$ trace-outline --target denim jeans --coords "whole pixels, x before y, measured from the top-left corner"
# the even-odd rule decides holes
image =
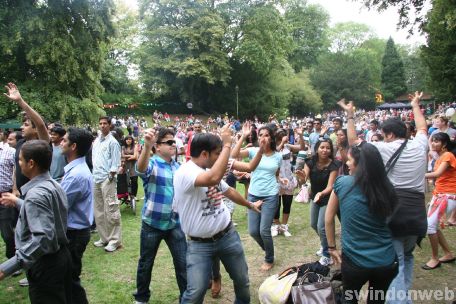
[[[399,270],[398,274],[395,278],[390,285],[389,289],[390,293],[395,293],[393,294],[398,295],[398,290],[401,293],[406,294],[412,285],[413,275],[414,258],[413,253],[417,240],[417,236],[408,236],[402,237],[393,238],[393,245],[397,255],[399,264]],[[387,303],[390,304],[411,304],[413,301],[406,299],[404,300],[388,300]]]
[[[183,232],[180,227],[165,231],[154,228],[143,222],[142,223],[140,242],[140,258],[138,263],[137,276],[137,290],[134,296],[136,301],[143,302],[148,302],[151,295],[149,287],[151,280],[151,276],[155,258],[160,244],[162,240],[165,240],[173,258],[175,273],[181,297],[187,285],[186,264],[186,256],[187,246],[185,234]]]
[[[278,195],[262,197],[255,196],[249,193],[248,196],[248,200],[251,202],[255,202],[258,200],[263,200],[263,204],[261,207],[261,213],[258,213],[252,210],[248,210],[248,227],[249,233],[265,252],[265,262],[270,263],[274,263],[274,249],[273,240],[271,234],[271,228],[272,224],[278,205]]]
[[[316,231],[319,236],[320,240],[321,246],[323,249],[322,255],[325,257],[330,257],[326,235],[325,228],[325,213],[327,205],[322,206],[312,201],[311,206],[311,215],[310,219],[311,223],[311,227]]]
[[[235,294],[235,303],[241,304],[246,303],[250,303],[248,268],[240,238],[233,226],[226,235],[217,241],[211,242],[188,241],[187,258],[187,288],[182,297],[181,304],[192,303],[203,303],[208,284],[212,274],[212,268],[214,257],[219,257],[230,277],[233,281]]]

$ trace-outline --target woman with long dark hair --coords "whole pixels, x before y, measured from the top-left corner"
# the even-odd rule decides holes
[[[311,184],[311,189],[310,198],[312,199],[311,208],[311,225],[320,238],[321,248],[319,252],[321,255],[320,263],[325,266],[332,264],[328,249],[328,245],[326,237],[324,217],[329,197],[333,188],[333,185],[338,173],[339,168],[338,164],[334,161],[334,151],[331,139],[321,138],[316,144],[314,150],[314,155],[310,159],[306,160],[305,165],[303,170],[296,170],[297,177],[299,178],[301,184],[305,183],[308,178]]]
[[[436,162],[434,168],[434,172],[425,174],[425,177],[429,179],[435,179],[435,186],[432,199],[429,207],[427,221],[428,219],[428,228],[427,232],[431,244],[432,252],[432,257],[426,264],[421,267],[425,270],[431,270],[441,266],[441,263],[448,263],[455,262],[456,258],[451,251],[447,242],[443,234],[439,228],[439,223],[444,215],[451,212],[456,209],[456,159],[455,154],[456,144],[450,141],[449,135],[442,132],[434,134],[431,138],[431,146],[432,150],[438,153],[439,157]],[[439,259],[439,243],[444,252],[444,256]]]
[[[270,270],[273,266],[274,258],[274,249],[273,240],[271,234],[271,227],[278,203],[279,183],[280,183],[279,172],[282,159],[281,153],[277,152],[274,131],[270,126],[264,126],[258,129],[259,141],[266,140],[270,142],[265,148],[260,162],[256,169],[252,172],[249,190],[248,199],[250,201],[262,200],[263,204],[261,208],[261,213],[248,212],[248,225],[249,233],[265,252],[265,259],[263,264],[260,269],[264,271]],[[237,157],[253,159],[258,152],[259,148],[252,147],[239,152],[240,147],[238,144],[232,152],[231,157],[235,158]]]
[[[282,158],[280,169],[279,177],[286,182],[280,184],[278,207],[275,214],[273,224],[271,228],[271,235],[274,237],[282,233],[286,238],[291,236],[288,225],[288,221],[291,210],[291,206],[293,199],[293,195],[294,191],[297,186],[297,181],[292,171],[292,154],[305,150],[305,142],[304,142],[302,129],[297,129],[296,132],[300,140],[300,144],[296,145],[289,143],[289,134],[286,129],[280,128],[275,132],[276,141],[277,145],[276,150],[281,154]],[[283,207],[282,217],[282,221],[280,221],[280,215],[281,207]]]
[[[348,169],[348,165],[347,167],[346,163],[348,159],[347,156],[349,148],[348,140],[347,131],[346,129],[339,129],[336,133],[336,141],[337,143],[335,155],[335,159],[339,161],[340,162],[339,175],[347,175],[349,174]]]
[[[139,147],[135,144],[135,140],[131,135],[127,135],[124,140],[124,143],[122,147],[122,166],[130,178],[131,187],[131,191],[130,195],[132,196],[131,199],[135,199],[137,194],[138,188],[138,177],[135,170],[135,165],[138,159],[139,153]]]
[[[354,146],[349,150],[347,164],[351,174],[347,176],[339,176],[334,185],[334,189],[331,194],[326,212],[325,221],[329,252],[336,263],[341,264],[342,280],[346,303],[358,303],[359,291],[365,283],[369,281],[369,291],[367,303],[383,303],[386,297],[386,293],[390,284],[398,272],[398,265],[391,232],[387,224],[387,217],[391,215],[397,200],[394,188],[387,176],[381,155],[375,146],[364,142],[359,145]],[[341,238],[342,255],[336,250],[335,231],[335,217],[339,209],[342,229]],[[375,299],[379,290],[381,294]]]

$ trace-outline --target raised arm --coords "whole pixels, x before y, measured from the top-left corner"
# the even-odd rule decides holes
[[[21,108],[27,115],[36,127],[38,132],[38,138],[47,142],[50,142],[50,138],[45,124],[42,118],[39,113],[38,113],[23,100],[19,91],[17,87],[14,83],[9,83],[5,87],[8,92],[3,94],[12,101],[18,104]]]
[[[237,142],[235,146],[231,152],[231,158],[237,158],[242,157],[240,158],[248,157],[249,153],[248,150],[245,150],[241,151],[241,148],[243,143],[251,131],[251,126],[249,122],[245,122],[242,129],[242,133],[241,137]]]
[[[228,124],[223,127],[221,131],[222,145],[222,151],[210,170],[200,173],[197,177],[194,184],[195,187],[205,187],[214,186],[220,183],[225,173],[230,155],[231,149],[231,141],[232,143],[231,134],[231,130]]]
[[[345,99],[341,99],[337,104],[344,110],[347,112],[347,132],[349,145],[351,146],[359,142],[356,132],[355,125],[355,116],[354,118],[355,112],[353,102],[352,100],[348,103],[345,102]]]
[[[234,162],[232,168],[235,170],[243,172],[250,172],[254,171],[260,162],[263,155],[263,153],[266,147],[270,145],[270,138],[266,139],[267,138],[262,138],[259,143],[260,147],[257,153],[253,159],[249,162],[245,162],[237,161]]]
[[[413,111],[415,124],[417,131],[426,135],[427,135],[427,126],[425,118],[421,111],[419,102],[424,92],[420,92],[416,91],[414,95],[410,94],[408,97],[411,102],[412,109]]]
[[[141,173],[142,173],[146,172],[149,163],[149,159],[151,155],[152,148],[156,141],[156,133],[155,129],[148,129],[145,131],[144,138],[144,146],[139,157],[139,159],[137,163],[137,171]]]

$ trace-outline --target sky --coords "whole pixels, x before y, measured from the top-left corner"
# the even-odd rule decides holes
[[[352,21],[366,24],[371,27],[376,34],[381,38],[387,39],[391,36],[396,43],[413,45],[426,43],[425,37],[416,33],[409,38],[406,30],[397,30],[398,15],[396,8],[391,8],[381,13],[374,10],[369,10],[363,6],[361,1],[345,0],[308,0],[308,3],[321,5],[330,13],[330,25],[340,22]],[[137,0],[122,0],[132,7],[137,8]]]

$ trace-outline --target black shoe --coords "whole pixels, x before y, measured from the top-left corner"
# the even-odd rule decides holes
[[[441,267],[441,262],[440,262],[433,267],[431,267],[426,264],[425,264],[422,266],[420,267],[424,270],[431,270]]]

